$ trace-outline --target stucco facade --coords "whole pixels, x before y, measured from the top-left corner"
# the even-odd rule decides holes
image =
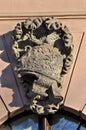
[[[46,0],[33,0],[35,1],[29,0],[23,0],[19,1],[15,0],[11,0],[5,1],[6,0],[1,0],[0,3],[0,55],[0,80],[1,78],[0,85],[0,125],[6,121],[9,117],[12,117],[28,109],[28,101],[26,97],[25,98],[24,88],[21,87],[14,71],[15,64],[15,60],[13,56],[11,51],[12,41],[11,34],[16,24],[22,21],[28,17],[31,16],[53,16],[51,15],[57,16],[60,21],[68,26],[73,36],[74,50],[74,59],[72,67],[70,71],[65,77],[63,84],[63,93],[65,97],[63,104],[63,109],[70,112],[74,113],[74,114],[79,116],[85,120],[86,120],[86,70],[85,72],[86,66],[86,62],[85,64],[86,58],[86,7],[86,1],[84,0],[75,0],[77,1],[71,0],[65,0],[67,1],[62,0],[58,1],[59,0],[50,0],[52,1]]]

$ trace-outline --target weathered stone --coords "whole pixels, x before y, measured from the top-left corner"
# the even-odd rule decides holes
[[[72,40],[73,40],[72,36],[67,27],[62,25],[62,23],[60,23],[56,17],[31,17],[26,20],[27,21],[20,23],[22,24],[18,24],[15,28],[13,37],[14,41],[12,48],[16,57],[18,74],[22,81],[22,84],[26,86],[27,92],[28,101],[30,102],[30,106],[31,110],[39,114],[43,114],[54,113],[58,110],[64,97],[63,97],[61,93],[62,89],[62,79],[64,74],[67,73],[71,66],[73,59],[72,53],[73,47]]]

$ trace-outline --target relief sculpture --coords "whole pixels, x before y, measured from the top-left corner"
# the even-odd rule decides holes
[[[65,86],[62,86],[62,82],[64,75],[68,72],[71,67],[73,60],[73,38],[68,28],[60,22],[59,21],[57,17],[29,17],[28,19],[23,22],[17,24],[14,30],[12,38],[13,38],[13,43],[12,47],[14,54],[16,58],[17,68],[18,77],[22,80],[22,85],[26,85],[27,91],[26,95],[30,104],[30,109],[34,112],[38,113],[39,114],[45,114],[54,113],[58,110],[61,105],[64,98],[62,95],[62,88]]]

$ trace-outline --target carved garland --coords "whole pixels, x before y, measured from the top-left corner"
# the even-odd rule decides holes
[[[64,26],[60,23],[56,17],[30,17],[25,21],[21,23],[18,23],[16,27],[15,28],[13,35],[13,44],[12,48],[14,52],[16,58],[18,74],[20,76],[23,85],[26,84],[27,88],[27,94],[28,100],[30,104],[30,109],[35,112],[39,114],[43,114],[54,113],[58,110],[60,105],[61,105],[63,98],[64,98],[61,93],[62,91],[62,83],[63,75],[67,73],[71,66],[73,61],[73,54],[72,56],[73,48],[73,38],[67,27],[68,26]]]

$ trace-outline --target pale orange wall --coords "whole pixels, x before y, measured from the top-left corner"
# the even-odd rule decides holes
[[[62,22],[67,24],[68,27],[69,25],[70,30],[74,32],[81,32],[86,30],[86,0],[19,0],[21,1],[17,0],[0,0],[0,34],[2,34],[7,32],[13,29],[17,22],[21,21],[21,20],[25,19],[29,16],[37,16],[54,15],[59,17],[57,18],[60,18]]]
[[[53,13],[62,14],[66,14],[70,13],[73,14],[79,12],[81,14],[86,12],[85,9],[86,11],[86,0],[6,0],[8,1],[4,0],[0,0],[0,14],[2,15],[9,14],[11,16],[17,15],[19,16],[28,15],[28,13],[31,14],[39,14],[37,13],[45,14],[47,12],[48,14]]]

